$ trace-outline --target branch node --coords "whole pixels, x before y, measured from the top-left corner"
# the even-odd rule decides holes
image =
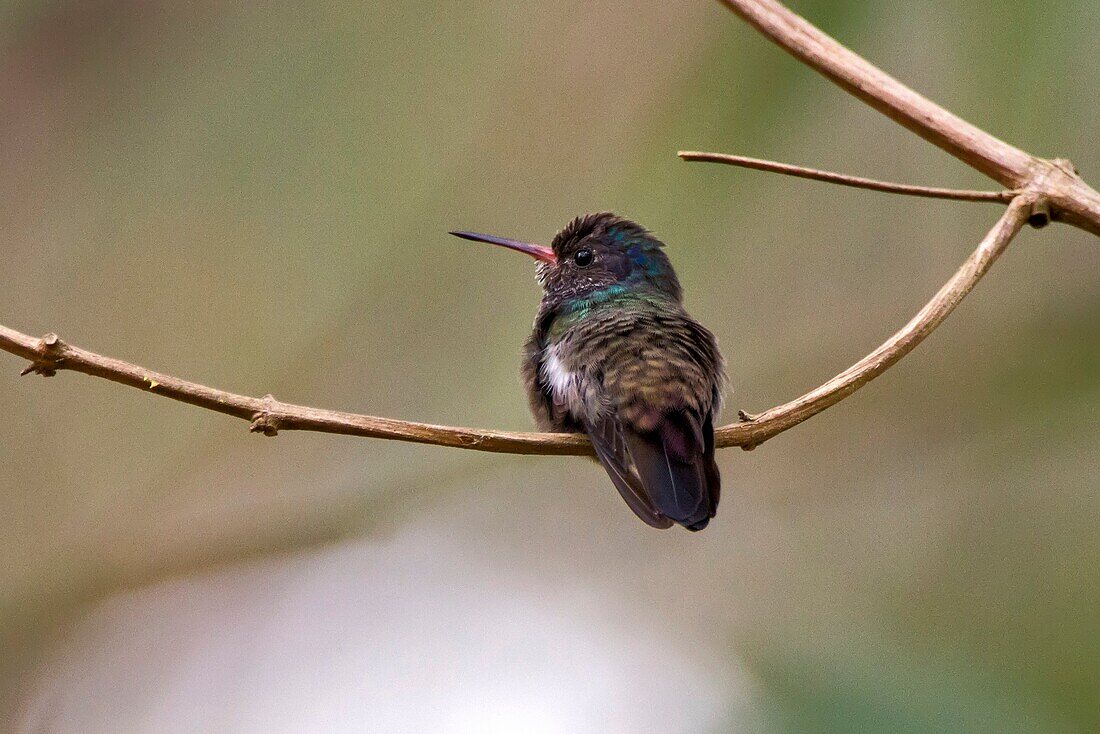
[[[25,376],[33,373],[48,377],[54,376],[64,360],[62,353],[65,345],[58,335],[51,332],[41,338],[36,348],[38,356],[26,367],[21,371],[20,375]]]
[[[273,437],[277,435],[279,430],[279,420],[275,413],[278,403],[272,394],[267,394],[262,399],[265,405],[264,409],[254,414],[250,426],[250,432],[257,433],[263,433],[264,436]]]
[[[1051,214],[1049,201],[1046,197],[1040,196],[1031,204],[1030,210],[1027,221],[1030,226],[1036,229],[1041,229],[1049,224],[1051,220]]]
[[[749,413],[743,410],[738,410],[738,418],[740,423],[750,423],[754,422],[762,415],[758,413],[757,414]],[[747,440],[739,446],[745,451],[752,451],[759,445],[760,441]]]
[[[1053,158],[1050,162],[1071,176],[1078,177],[1081,173],[1076,166],[1069,158]]]

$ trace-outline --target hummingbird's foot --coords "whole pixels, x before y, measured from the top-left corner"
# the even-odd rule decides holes
[[[748,413],[743,410],[738,410],[738,417],[741,422],[753,422],[758,419],[761,414],[754,414]]]

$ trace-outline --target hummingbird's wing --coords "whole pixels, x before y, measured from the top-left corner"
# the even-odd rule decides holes
[[[627,504],[636,515],[650,526],[660,529],[670,528],[673,522],[658,511],[637,474],[630,469],[630,456],[627,452],[627,441],[622,423],[615,416],[607,416],[592,422],[586,421],[584,427],[592,443],[600,462]]]
[[[645,491],[647,498],[660,514],[692,530],[702,530],[715,514],[720,492],[720,478],[714,459],[713,430],[710,415],[701,419],[694,413],[687,410],[665,413],[652,431],[636,432],[627,427],[623,432],[629,454]]]
[[[714,517],[719,503],[721,486],[720,473],[715,460],[715,446],[713,422],[713,411],[706,416],[703,425],[704,443],[703,464],[711,502],[710,518]]]

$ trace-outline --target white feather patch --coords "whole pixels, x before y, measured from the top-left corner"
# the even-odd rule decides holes
[[[555,349],[551,348],[547,357],[542,364],[542,371],[544,380],[549,383],[556,398],[563,403],[569,402],[574,385],[575,375],[564,367],[557,355]]]

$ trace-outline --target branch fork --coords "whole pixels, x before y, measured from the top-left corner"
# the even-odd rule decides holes
[[[787,403],[754,415],[739,410],[739,421],[715,430],[715,446],[751,449],[846,398],[896,363],[936,329],[978,282],[1026,223],[1039,229],[1052,221],[1064,222],[1100,236],[1100,195],[1083,181],[1070,161],[1035,157],[966,122],[903,85],[774,0],[718,0],[769,39],[861,100],[1007,188],[999,191],[970,191],[898,184],[741,156],[687,151],[679,153],[683,159],[716,162],[891,193],[945,199],[1007,204],[1007,208],[971,255],[913,319],[871,353],[819,387]],[[593,455],[592,445],[580,434],[520,433],[437,425],[332,411],[280,402],[269,394],[260,399],[218,390],[65,344],[55,333],[38,339],[0,325],[0,349],[31,361],[22,373],[51,376],[61,369],[80,372],[249,421],[251,431],[274,437],[280,430],[303,430],[395,440],[500,453],[552,455]]]

